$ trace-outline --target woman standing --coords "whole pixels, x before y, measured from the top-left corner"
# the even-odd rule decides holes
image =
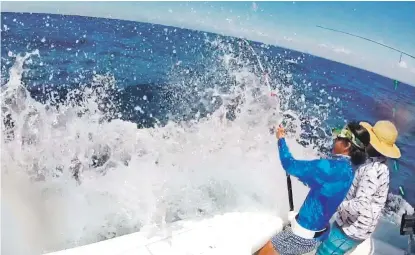
[[[323,242],[319,247],[317,251],[318,255],[332,254],[341,255],[353,249],[369,237],[375,229],[381,214],[381,212],[385,205],[389,188],[389,170],[386,163],[388,158],[400,158],[401,154],[399,149],[395,143],[398,136],[398,131],[392,122],[388,121],[379,121],[372,127],[369,123],[363,122],[359,123],[370,133],[370,145],[367,146],[367,151],[369,158],[366,163],[360,166],[357,171],[351,187],[344,201],[342,202],[337,211],[336,221],[333,225],[328,239]]]

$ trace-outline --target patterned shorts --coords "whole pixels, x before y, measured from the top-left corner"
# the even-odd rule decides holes
[[[333,223],[329,236],[317,249],[316,255],[342,255],[353,249],[363,242],[363,241],[354,240],[347,236],[338,225],[337,223]]]
[[[306,239],[299,236],[295,235],[290,227],[287,227],[284,231],[280,232],[271,239],[273,245],[275,250],[281,255],[296,255],[305,254],[310,252],[317,248],[317,246],[322,242],[317,239]]]

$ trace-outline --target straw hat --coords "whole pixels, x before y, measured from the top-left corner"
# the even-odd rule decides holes
[[[399,148],[395,144],[398,136],[398,132],[395,126],[392,122],[383,120],[375,123],[373,127],[367,122],[361,122],[360,125],[364,127],[370,134],[370,144],[381,154],[387,157],[396,159],[401,157],[401,153]]]

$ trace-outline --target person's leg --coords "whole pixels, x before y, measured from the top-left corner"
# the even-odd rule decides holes
[[[316,255],[341,255],[346,254],[346,253],[354,248],[362,242],[363,241],[358,241],[350,238],[346,235],[336,223],[334,223],[332,227],[328,237],[317,249]]]
[[[272,241],[268,241],[255,255],[280,255],[274,248],[272,243],[270,242]]]
[[[306,254],[316,249],[321,242],[315,239],[305,239],[300,237],[296,235],[292,232],[291,228],[287,227],[284,231],[280,232],[271,238],[271,240],[260,249],[255,255],[297,255]]]

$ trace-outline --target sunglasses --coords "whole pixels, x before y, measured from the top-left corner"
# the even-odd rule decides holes
[[[342,128],[334,128],[332,129],[332,133],[333,139],[340,138],[346,139],[348,140],[357,147],[361,149],[364,149],[365,147],[363,143],[359,140],[347,126],[346,126]]]

